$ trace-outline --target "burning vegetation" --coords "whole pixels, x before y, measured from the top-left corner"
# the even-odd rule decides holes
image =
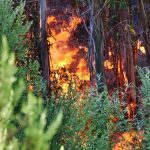
[[[50,66],[51,74],[50,72],[51,89],[56,90],[54,91],[61,90],[63,91],[61,92],[67,92],[70,85],[77,88],[79,90],[81,90],[86,87],[89,86],[90,76],[88,67],[87,54],[87,50],[88,52],[86,45],[80,42],[80,35],[76,36],[78,37],[73,37],[76,32],[76,31],[81,24],[82,21],[80,17],[79,17],[74,13],[70,13],[66,7],[65,12],[63,8],[63,10],[53,12],[53,14],[54,14],[58,13],[58,15],[49,15],[47,19],[47,22],[49,30],[49,35],[48,39],[47,39],[50,45]]]

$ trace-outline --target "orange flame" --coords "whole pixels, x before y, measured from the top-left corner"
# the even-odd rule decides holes
[[[65,20],[61,20],[61,23],[62,24],[58,23],[59,20],[54,16],[49,16],[47,20],[48,25],[50,25],[51,37],[48,37],[48,41],[50,42],[51,46],[50,50],[51,56],[51,63],[50,61],[51,66],[51,70],[58,70],[63,67],[67,69],[69,71],[68,76],[69,74],[70,78],[72,73],[76,75],[77,76],[79,80],[85,81],[89,81],[90,79],[89,71],[88,70],[86,58],[87,48],[78,44],[78,45],[73,43],[72,41],[71,45],[69,42],[73,31],[75,31],[78,26],[81,22],[81,20],[80,18],[76,16],[72,16],[69,22],[68,22]],[[68,87],[69,87],[68,83],[63,83],[62,88],[64,92],[67,92]]]
[[[105,60],[104,63],[104,67],[109,70],[113,69],[114,67],[113,63],[111,61],[107,60]]]
[[[140,50],[141,53],[146,54],[146,51],[144,46],[141,46],[139,50]]]
[[[119,135],[118,143],[114,145],[114,146],[112,150],[133,150],[134,148],[138,149],[140,148],[140,144],[141,144],[143,138],[142,133],[143,132],[132,131],[130,132],[124,132],[120,137]]]
[[[122,72],[124,83],[124,84],[128,84],[128,81],[127,74],[124,68],[123,64],[119,58],[118,61],[118,72],[119,76],[120,76]]]
[[[140,44],[142,44],[140,40],[138,40],[137,44],[137,48],[142,54],[146,54],[146,52],[145,47]]]

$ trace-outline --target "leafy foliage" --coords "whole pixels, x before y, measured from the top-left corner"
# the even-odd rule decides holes
[[[14,108],[22,94],[24,88],[24,84],[22,80],[17,80],[14,76],[17,70],[15,66],[15,61],[14,53],[9,54],[7,41],[5,36],[2,39],[2,46],[0,58],[0,75],[1,73],[0,80],[0,134],[0,148],[1,150],[5,149],[26,150],[48,150],[50,146],[50,142],[52,138],[56,133],[61,123],[62,119],[62,112],[60,112],[55,120],[51,125],[46,127],[46,109],[43,109],[42,103],[42,99],[40,98],[38,99],[30,93],[28,95],[27,101],[23,103],[22,107],[21,108],[21,114],[14,113]],[[19,128],[22,128],[22,131],[24,135],[23,140],[22,142],[19,142],[18,138],[15,136],[19,129],[15,125],[12,121],[12,120],[17,119],[17,123],[20,124]]]
[[[142,83],[143,83],[140,90],[143,94],[144,101],[142,111],[139,107],[138,112],[133,121],[127,118],[127,113],[128,109],[126,107],[126,103],[122,102],[119,97],[117,91],[110,97],[105,87],[104,91],[97,96],[94,97],[89,94],[91,92],[83,93],[87,96],[82,99],[81,93],[80,95],[74,93],[78,93],[72,90],[68,94],[63,97],[59,97],[56,103],[52,98],[50,103],[54,105],[48,105],[51,110],[48,114],[52,114],[57,112],[57,108],[63,108],[64,114],[64,118],[61,127],[56,135],[52,141],[52,149],[57,149],[62,143],[66,149],[91,150],[95,149],[100,150],[98,149],[107,150],[112,149],[118,144],[125,144],[126,148],[139,149],[139,148],[148,149],[149,147],[149,117],[147,118],[149,110],[148,108],[149,84],[149,68],[139,72],[141,79]],[[126,141],[129,136],[132,143]],[[142,120],[139,116],[139,114],[142,114]],[[124,137],[125,133],[128,137]],[[145,133],[143,134],[143,129]],[[148,92],[145,94],[143,93]]]
[[[81,93],[77,95],[75,90],[70,90],[68,94],[59,98],[56,103],[54,96],[51,97],[50,103],[48,108],[49,112],[47,117],[48,121],[52,120],[51,114],[56,114],[59,109],[62,108],[64,113],[64,116],[61,127],[56,135],[52,141],[52,149],[57,150],[62,143],[67,150],[77,149],[81,150],[85,149],[89,150],[98,149],[103,149],[103,150],[112,148],[114,144],[118,142],[115,133],[120,134],[126,131],[130,130],[130,126],[128,125],[129,121],[126,117],[126,110],[121,109],[121,107],[124,107],[124,104],[120,102],[116,92],[113,96],[109,98],[106,87],[104,92],[95,97],[91,96],[88,91],[84,97]]]
[[[140,89],[141,94],[142,98],[141,97],[142,101],[142,105],[141,108],[140,108],[138,113],[141,115],[141,119],[140,124],[142,125],[141,128],[142,130],[144,127],[144,149],[150,149],[150,72],[149,68],[142,68],[144,69],[139,68],[138,71],[139,75],[141,79],[142,85]]]
[[[43,96],[46,92],[46,87],[45,82],[41,76],[40,67],[38,60],[34,54],[33,52],[34,50],[33,42],[30,41],[31,33],[28,32],[30,28],[32,23],[27,21],[26,15],[24,13],[25,2],[22,1],[17,3],[17,5],[11,0],[1,0],[0,3],[1,6],[0,11],[0,38],[2,35],[6,35],[10,48],[11,51],[15,52],[16,63],[18,68],[19,68],[17,72],[16,71],[16,76],[20,77],[24,79],[26,84],[26,88],[31,89],[29,90],[35,92],[33,93],[39,96]]]
[[[2,37],[2,35],[6,35],[7,38],[10,46],[10,49],[16,52],[16,58],[22,61],[26,58],[25,57],[27,51],[24,46],[25,46],[25,35],[28,31],[30,27],[30,23],[26,22],[25,21],[25,15],[23,15],[24,11],[24,7],[25,3],[19,3],[21,4],[14,8],[13,9],[13,4],[12,0],[1,0],[0,3],[1,6],[0,11],[0,37]]]

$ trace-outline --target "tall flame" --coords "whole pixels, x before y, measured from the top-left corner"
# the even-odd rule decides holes
[[[88,70],[86,58],[87,48],[78,44],[75,43],[73,43],[77,41],[70,41],[72,34],[76,29],[81,22],[81,20],[79,17],[75,16],[73,16],[67,21],[63,19],[58,20],[58,18],[54,16],[49,16],[47,20],[47,22],[50,27],[51,36],[47,38],[51,45],[50,52],[51,56],[50,60],[52,61],[50,62],[52,71],[57,70],[64,67],[65,68],[68,70],[68,75],[70,79],[72,74],[73,74],[77,76],[78,77],[78,81],[80,80],[85,81],[89,81],[90,79],[89,71]],[[64,92],[67,92],[68,86],[69,88],[68,83],[65,83],[65,80],[62,86]],[[61,23],[58,22],[61,20]]]

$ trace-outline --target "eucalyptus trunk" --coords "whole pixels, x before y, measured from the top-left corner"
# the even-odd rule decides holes
[[[49,55],[47,47],[47,29],[46,14],[46,0],[40,0],[40,21],[41,37],[41,48],[40,52],[41,58],[42,68],[42,72],[43,78],[47,81],[47,85],[49,89],[50,79],[50,74],[49,59]]]
[[[100,12],[101,5],[101,1],[99,0],[93,0],[94,17],[94,28],[93,35],[95,47],[94,46],[95,50],[95,57],[96,73],[98,89],[98,92],[101,92],[103,90],[104,80],[104,71],[103,66],[104,62],[103,58],[104,52],[104,34],[103,21],[102,16]],[[100,76],[102,77],[99,77]]]
[[[139,6],[139,10],[140,16],[142,20],[143,30],[143,36],[145,47],[146,52],[147,56],[147,61],[150,66],[150,27],[148,23],[148,19],[147,15],[145,11],[143,0],[138,0]]]
[[[121,31],[121,42],[122,47],[120,47],[120,50],[122,54],[123,52],[125,57],[121,57],[124,59],[124,65],[123,63],[124,69],[123,68],[124,73],[122,74],[126,74],[126,81],[128,84],[132,84],[128,87],[127,94],[127,98],[128,116],[129,118],[133,118],[134,114],[135,114],[136,100],[135,84],[135,74],[134,61],[133,51],[131,43],[132,42],[130,28],[130,21],[129,10],[128,6],[127,6],[120,9],[120,22],[122,22]]]

